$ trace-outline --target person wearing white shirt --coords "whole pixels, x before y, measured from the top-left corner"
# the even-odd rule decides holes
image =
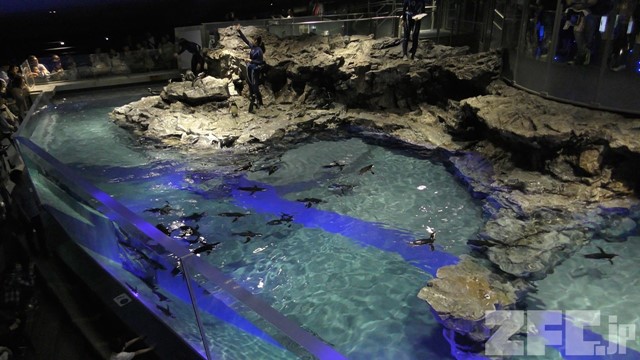
[[[33,76],[39,78],[47,78],[50,74],[49,70],[43,64],[39,63],[39,62],[38,58],[34,55],[30,55],[32,56],[29,56],[28,60]]]

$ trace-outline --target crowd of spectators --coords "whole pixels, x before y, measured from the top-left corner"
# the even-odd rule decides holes
[[[75,75],[81,77],[98,76],[110,74],[113,75],[122,75],[132,73],[148,72],[149,71],[176,68],[176,59],[174,55],[176,51],[176,46],[167,35],[162,36],[160,41],[156,41],[155,37],[150,34],[146,34],[145,38],[140,41],[134,43],[129,41],[119,51],[112,47],[105,51],[101,47],[97,47],[87,58],[84,58],[80,66],[75,65]]]
[[[624,70],[628,63],[628,58],[636,43],[636,39],[640,29],[637,20],[640,16],[640,8],[637,0],[563,0],[561,26],[558,37],[556,53],[557,60],[573,65],[589,65],[604,49],[604,41],[608,35],[612,41],[611,49],[599,61],[606,61],[609,69],[613,71]],[[545,58],[549,51],[554,20],[557,6],[557,2],[552,0],[537,0],[531,2],[529,26],[527,31],[530,48],[535,58]],[[612,27],[613,31],[611,35],[606,34],[608,25]]]
[[[49,81],[66,80],[73,80],[108,75],[121,75],[176,68],[176,45],[169,35],[163,35],[158,42],[152,34],[148,33],[137,41],[133,41],[130,36],[121,42],[122,46],[112,46],[113,42],[107,42],[107,47],[98,46],[89,53],[84,53],[75,51],[62,54],[52,54],[44,56],[29,55],[25,62],[15,61],[10,64],[4,64],[0,76],[4,83],[7,94],[13,97],[15,92],[16,101],[19,107],[23,105],[20,92],[25,92],[11,89],[24,87],[27,91],[26,83],[41,83]],[[23,78],[24,85],[19,84],[21,80],[13,81],[19,77]]]
[[[8,191],[4,183],[0,188],[0,245],[3,249],[4,256],[0,270],[0,360],[7,359],[22,358],[30,344],[26,333],[25,324],[30,313],[37,309],[38,303],[35,288],[35,267],[32,261],[34,254],[23,249],[20,239],[28,229],[20,217],[17,203],[19,199],[14,199],[13,194]],[[6,148],[1,149],[6,153]]]
[[[42,82],[61,80],[72,80],[107,75],[121,75],[176,68],[177,48],[168,35],[164,35],[158,43],[152,34],[146,33],[144,39],[132,45],[124,45],[120,52],[111,47],[108,52],[104,53],[100,47],[96,48],[92,54],[66,54],[62,56],[54,54],[45,60],[34,55],[29,55],[26,60],[21,62],[15,61],[0,66],[0,139],[10,138],[26,116],[31,104],[30,85]]]
[[[22,120],[25,117],[30,105],[29,89],[27,85],[26,80],[19,65],[4,65],[0,70],[0,138],[8,137],[15,131]]]

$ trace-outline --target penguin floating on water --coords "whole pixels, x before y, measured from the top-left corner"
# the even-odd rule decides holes
[[[410,242],[408,243],[413,246],[429,245],[429,246],[431,250],[432,251],[436,250],[433,244],[435,242],[436,238],[436,233],[435,229],[432,228],[428,226],[426,228],[427,233],[429,234],[429,238],[418,239]]]

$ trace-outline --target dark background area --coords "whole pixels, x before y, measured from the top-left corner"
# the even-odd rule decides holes
[[[309,15],[309,0],[149,0],[0,0],[0,21],[3,31],[0,31],[0,62],[5,63],[22,62],[30,53],[43,58],[55,53],[59,55],[79,53],[90,53],[99,47],[106,53],[111,47],[119,51],[126,42],[135,44],[144,39],[147,32],[153,35],[158,42],[164,34],[172,36],[174,27],[197,25],[207,22],[224,21],[226,14],[233,11],[238,19],[267,18],[286,13],[289,8],[294,9],[297,16]],[[337,1],[324,1],[325,4],[341,3]]]

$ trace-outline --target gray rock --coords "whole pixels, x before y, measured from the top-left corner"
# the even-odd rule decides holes
[[[222,101],[226,100],[230,97],[229,90],[229,84],[231,82],[227,79],[219,79],[209,76],[202,78],[197,78],[192,81],[173,82],[165,86],[161,95],[163,99],[168,102],[181,102],[193,105],[201,104],[213,101]]]
[[[421,43],[416,61],[402,61],[399,39],[310,35],[292,39],[278,39],[261,29],[249,27],[242,29],[247,36],[261,35],[267,45],[265,84],[261,87],[266,106],[248,114],[248,90],[245,83],[247,48],[232,28],[220,29],[220,45],[206,54],[210,77],[188,83],[169,84],[162,95],[145,98],[114,110],[111,115],[118,125],[173,146],[216,150],[221,147],[231,147],[240,152],[318,131],[333,131],[343,127],[387,136],[438,154],[477,199],[481,200],[488,219],[478,238],[494,244],[482,252],[490,266],[465,258],[458,265],[439,269],[437,276],[419,294],[437,313],[446,327],[482,343],[492,331],[483,325],[484,310],[514,307],[517,299],[526,288],[511,279],[542,279],[558,265],[597,235],[605,239],[638,240],[632,233],[640,216],[640,206],[633,194],[638,188],[640,178],[635,169],[640,158],[640,120],[553,102],[515,89],[495,80],[500,72],[500,53],[468,54],[468,49],[442,46],[428,41]],[[235,102],[239,109],[237,118],[229,112],[229,102]],[[575,277],[598,275],[576,270]]]
[[[500,309],[511,309],[515,308],[518,292],[518,288],[500,276],[493,273],[482,265],[474,261],[471,257],[463,256],[461,261],[457,264],[440,268],[437,272],[437,278],[430,280],[426,286],[422,288],[418,294],[419,298],[426,301],[433,309],[444,326],[457,332],[470,336],[473,340],[482,342],[488,339],[492,332],[484,323],[485,312]]]
[[[589,175],[599,175],[602,161],[602,157],[603,147],[596,148],[586,149],[580,153],[578,162],[578,166]]]

